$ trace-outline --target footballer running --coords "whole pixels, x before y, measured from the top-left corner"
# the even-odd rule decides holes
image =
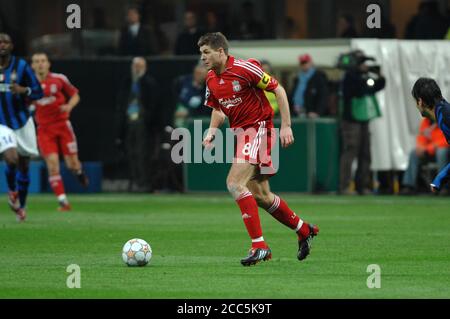
[[[76,137],[69,118],[72,110],[79,103],[80,99],[77,88],[71,84],[67,77],[63,74],[50,72],[50,63],[48,57],[45,53],[35,53],[32,57],[32,67],[41,85],[44,94],[43,98],[35,102],[36,111],[35,118],[37,125],[37,133],[38,143],[41,154],[45,161],[48,171],[50,185],[57,198],[59,204],[58,211],[67,211],[71,210],[71,206],[68,200],[60,173],[59,160],[59,154],[63,155],[67,168],[75,175],[82,186],[88,187],[88,179],[85,173],[83,172],[81,163],[78,157],[78,149]]]
[[[14,46],[10,36],[4,33],[0,33],[0,151],[6,163],[5,173],[8,189],[8,203],[11,209],[15,214],[18,222],[23,222],[27,218],[26,209],[28,190],[30,183],[30,177],[29,168],[30,158],[39,155],[36,140],[35,126],[29,110],[31,101],[41,98],[43,94],[40,85],[28,63],[24,60],[11,54]]]
[[[299,246],[297,256],[298,260],[304,260],[310,253],[312,240],[319,232],[318,227],[302,220],[292,211],[284,200],[270,191],[269,179],[274,173],[271,157],[271,147],[276,137],[273,124],[273,111],[263,91],[273,92],[276,96],[280,111],[281,119],[280,139],[282,147],[287,147],[294,142],[287,97],[285,90],[273,77],[263,71],[260,62],[254,59],[242,60],[228,54],[229,46],[226,37],[220,32],[204,34],[198,42],[202,60],[207,69],[205,105],[212,108],[210,126],[202,144],[207,148],[214,147],[213,142],[216,131],[228,116],[230,127],[235,133],[237,141],[233,162],[226,180],[228,190],[239,206],[245,226],[251,239],[251,247],[247,256],[241,260],[241,265],[248,266],[271,259],[272,253],[263,235],[257,208],[262,207],[278,221],[296,232]]]

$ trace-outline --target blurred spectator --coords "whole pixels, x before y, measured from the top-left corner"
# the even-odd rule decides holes
[[[216,12],[212,11],[208,11],[206,14],[206,28],[205,33],[220,32],[228,36],[229,32],[228,26],[224,23],[222,19],[220,19]]]
[[[141,16],[139,10],[135,7],[130,7],[127,11],[126,19],[127,23],[121,30],[118,48],[118,54],[125,56],[146,56],[156,54],[158,53],[158,46],[156,38],[154,34],[150,28],[141,24]]]
[[[405,39],[443,39],[447,32],[449,25],[448,20],[440,13],[437,1],[433,0],[422,0],[419,6],[417,15],[412,18],[407,25],[405,35]]]
[[[284,33],[283,38],[286,39],[297,39],[301,38],[300,33],[300,29],[295,20],[291,17],[286,17],[284,23]]]
[[[241,10],[239,13],[239,16],[234,24],[236,28],[233,32],[233,39],[246,40],[260,39],[264,38],[264,25],[254,17],[254,7],[253,3],[249,1],[245,1],[242,5]]]
[[[207,70],[204,65],[199,63],[195,66],[192,74],[187,75],[180,77],[177,81],[175,91],[179,93],[175,115],[175,126],[180,127],[184,126],[185,119],[189,117],[203,117],[201,116],[209,117],[211,114],[211,109],[204,106],[205,86],[205,81],[207,73]]]
[[[95,7],[92,12],[92,28],[95,29],[107,29],[107,26],[105,12],[104,8],[100,7]]]
[[[277,101],[276,96],[273,92],[268,91],[264,91],[265,95],[267,98],[272,107],[275,117],[279,112],[279,106]],[[270,75],[273,75],[273,70],[271,65],[269,61],[265,60],[261,60],[261,66],[264,72]]]
[[[362,51],[357,51],[357,59],[356,66],[346,71],[342,84],[343,105],[341,124],[341,143],[342,147],[340,161],[340,179],[339,194],[353,194],[350,185],[351,181],[352,163],[357,157],[358,165],[355,178],[355,187],[357,192],[361,195],[367,194],[371,192],[369,187],[371,154],[370,153],[370,144],[369,121],[380,114],[373,109],[375,104],[379,112],[379,109],[374,94],[385,87],[385,79],[381,74],[379,70],[375,73],[371,71],[366,61],[373,58],[365,57]]]
[[[175,55],[199,55],[199,50],[197,44],[198,39],[202,36],[204,32],[199,28],[197,20],[197,15],[192,11],[187,11],[184,15],[184,28],[182,32],[178,36],[176,40],[175,47]]]
[[[117,135],[116,140],[116,144],[126,153],[128,161],[130,178],[129,185],[129,191],[135,190],[140,191],[152,191],[152,186],[150,176],[153,158],[152,153],[157,147],[154,142],[158,132],[154,132],[154,127],[158,127],[156,124],[157,120],[155,116],[158,100],[157,94],[158,88],[156,81],[147,74],[147,65],[146,60],[142,57],[135,57],[132,62],[130,75],[126,76],[122,84],[118,93],[118,102],[116,114]]]
[[[450,153],[450,149],[447,143],[444,135],[436,123],[433,123],[429,118],[424,118],[421,123],[418,135],[416,141],[416,148],[410,152],[408,167],[403,176],[402,184],[404,188],[402,189],[401,194],[407,195],[416,193],[417,189],[417,179],[420,165],[431,161],[435,161],[437,165],[438,170],[441,170],[448,162]]]
[[[305,115],[310,118],[315,118],[326,115],[328,108],[328,100],[329,96],[327,76],[320,70],[316,69],[313,63],[312,57],[308,54],[303,54],[299,58],[300,71],[294,81],[292,99],[293,111],[296,116]]]
[[[27,51],[27,47],[24,34],[23,28],[20,30],[15,28],[11,28],[8,24],[0,8],[0,32],[8,34],[13,40],[14,38],[14,46],[13,50],[15,55],[18,56],[25,56]]]
[[[357,38],[358,34],[356,30],[354,18],[352,15],[348,14],[343,14],[339,16],[337,26],[337,37],[340,38]]]

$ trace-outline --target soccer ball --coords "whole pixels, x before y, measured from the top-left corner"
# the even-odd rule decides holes
[[[129,266],[143,266],[147,265],[150,260],[152,256],[152,250],[149,244],[144,240],[135,238],[127,241],[123,247],[122,252],[122,258],[125,264]]]

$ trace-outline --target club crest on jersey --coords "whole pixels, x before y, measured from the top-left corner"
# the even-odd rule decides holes
[[[233,87],[233,91],[235,92],[239,92],[241,90],[241,86],[239,82],[239,81],[236,80],[232,82]]]

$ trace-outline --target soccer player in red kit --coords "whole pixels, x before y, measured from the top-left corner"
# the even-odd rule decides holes
[[[252,242],[251,248],[247,257],[241,259],[241,264],[245,266],[253,265],[263,260],[268,260],[272,257],[272,253],[263,236],[257,207],[263,208],[278,221],[296,232],[299,246],[297,256],[299,260],[305,259],[310,253],[312,238],[318,234],[319,228],[302,220],[292,211],[284,200],[271,192],[268,180],[272,173],[263,173],[263,169],[271,168],[270,150],[275,134],[272,121],[273,112],[263,90],[272,91],[276,96],[281,116],[280,140],[282,147],[287,147],[294,142],[290,119],[289,107],[286,93],[283,87],[272,77],[263,71],[258,61],[253,59],[247,60],[237,59],[228,54],[228,41],[221,32],[204,34],[198,42],[201,54],[201,59],[209,70],[206,81],[206,105],[212,108],[210,127],[203,141],[203,145],[208,148],[212,148],[216,130],[224,121],[227,116],[232,130],[242,132],[237,134],[237,142],[234,159],[226,181],[228,190],[236,201],[241,211],[243,220]]]
[[[58,200],[59,206],[58,210],[63,211],[69,211],[71,207],[65,193],[64,185],[60,174],[59,159],[59,154],[63,155],[67,167],[77,177],[79,181],[84,187],[88,187],[88,179],[85,173],[83,172],[81,163],[78,157],[78,150],[76,138],[69,118],[71,110],[80,102],[80,97],[78,93],[78,89],[71,84],[65,75],[50,72],[50,63],[48,57],[45,53],[35,53],[32,57],[32,67],[40,83],[44,93],[44,97],[35,103],[36,110],[35,117],[37,125],[37,133],[38,143],[41,154],[45,160],[48,169],[49,177],[49,182]]]

